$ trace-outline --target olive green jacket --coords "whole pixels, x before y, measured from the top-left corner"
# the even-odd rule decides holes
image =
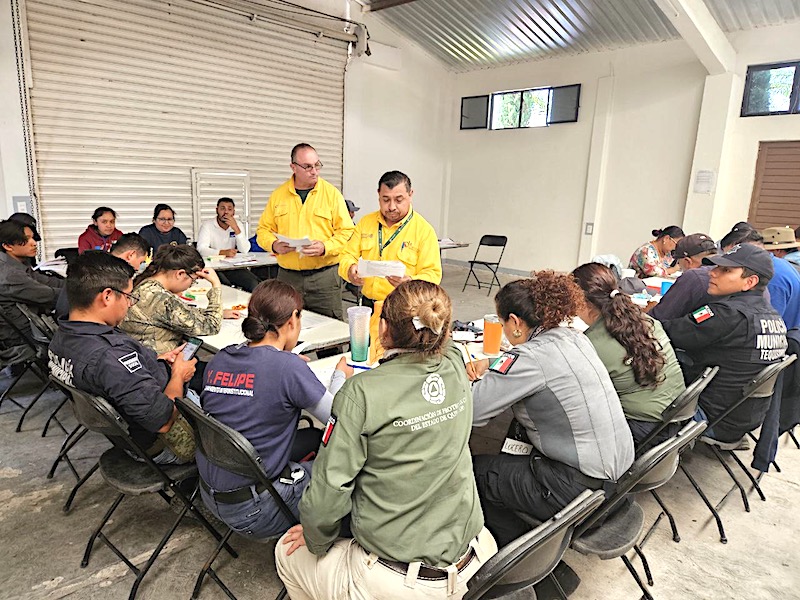
[[[311,552],[318,555],[326,552],[339,534],[341,520],[350,513],[352,534],[362,547],[382,558],[404,562],[421,561],[429,565],[442,567],[456,562],[483,526],[483,518],[474,478],[468,442],[472,424],[472,395],[461,352],[449,342],[444,356],[426,357],[416,353],[396,354],[376,368],[349,378],[334,398],[332,413],[319,455],[313,466],[311,481],[301,500],[300,513],[306,544]]]
[[[653,336],[658,344],[666,362],[658,377],[664,380],[653,389],[640,386],[635,380],[633,368],[625,362],[626,352],[624,348],[606,329],[605,320],[601,317],[585,331],[585,335],[589,338],[602,362],[608,371],[615,389],[619,397],[626,418],[650,422],[659,421],[661,413],[685,388],[682,372],[669,338],[659,322],[647,316],[653,327]]]

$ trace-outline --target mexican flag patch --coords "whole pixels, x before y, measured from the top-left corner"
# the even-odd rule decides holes
[[[708,305],[706,305],[692,312],[692,316],[698,324],[713,317],[714,313],[713,312]]]
[[[505,352],[491,362],[489,370],[503,375],[507,374],[514,363],[519,357],[519,355],[511,352]]]

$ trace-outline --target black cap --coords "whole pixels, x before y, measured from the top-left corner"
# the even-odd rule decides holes
[[[673,265],[677,264],[677,260],[683,258],[687,258],[716,249],[715,242],[706,235],[697,233],[688,235],[682,238],[678,241],[672,254],[674,258]]]
[[[33,239],[37,242],[42,241],[36,227],[37,223],[35,218],[27,213],[19,212],[11,215],[7,218],[29,228],[33,231]]]
[[[345,198],[346,207],[347,205],[347,210],[352,212],[356,212],[360,210],[360,207],[356,206],[354,202],[350,200],[346,199]]]
[[[721,255],[703,258],[703,264],[730,267],[742,267],[747,268],[758,274],[763,282],[767,282],[772,279],[774,272],[772,257],[767,251],[752,244],[737,244],[727,252]]]

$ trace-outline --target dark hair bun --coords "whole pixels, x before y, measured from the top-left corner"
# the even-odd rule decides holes
[[[654,237],[658,238],[663,232],[663,230],[661,229],[653,229],[651,233]]]
[[[245,337],[250,341],[257,342],[262,340],[266,335],[267,329],[261,320],[247,315],[243,321],[242,326],[242,330]]]

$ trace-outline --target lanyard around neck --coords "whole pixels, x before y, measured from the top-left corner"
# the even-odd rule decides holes
[[[391,243],[405,227],[414,215],[413,209],[408,217],[402,224],[390,237],[384,245],[383,242],[383,227],[382,223],[378,223],[378,236],[379,252],[379,256],[382,257],[383,250],[391,244]]]

